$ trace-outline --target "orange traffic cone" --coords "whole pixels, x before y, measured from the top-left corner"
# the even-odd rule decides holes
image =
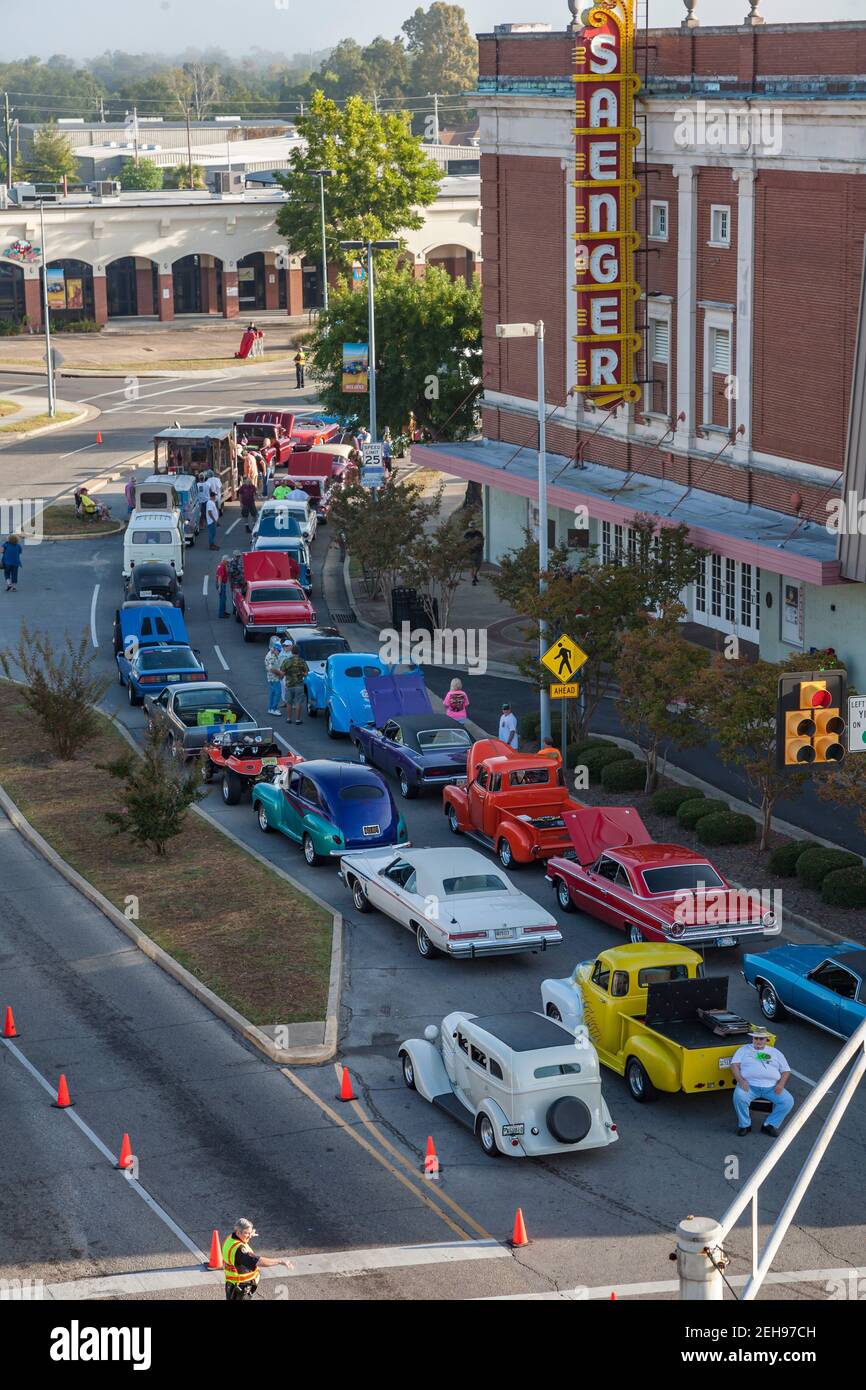
[[[348,1069],[344,1067],[342,1071],[341,1085],[339,1099],[344,1102],[349,1101],[354,1101],[356,1097],[353,1092],[350,1076]]]
[[[128,1133],[123,1134],[120,1156],[116,1167],[121,1170],[133,1167],[133,1158],[130,1141]]]
[[[518,1208],[516,1212],[511,1243],[514,1248],[525,1246],[529,1244],[522,1209]]]
[[[97,431],[96,440],[96,445],[102,445],[103,441],[102,436],[100,431]]]
[[[438,1178],[439,1174],[439,1163],[432,1136],[428,1136],[424,1164],[424,1175],[428,1178]]]
[[[610,1295],[610,1300],[614,1302],[617,1298],[615,1291],[612,1291]]]
[[[4,1026],[3,1037],[8,1038],[14,1038],[18,1036],[15,1025],[12,1007],[7,1005],[5,1016],[5,1022]]]
[[[218,1230],[214,1229],[212,1235],[210,1254],[210,1258],[206,1268],[212,1270],[220,1270],[224,1268],[221,1246]]]
[[[59,1080],[57,1096],[56,1100],[52,1103],[55,1108],[68,1108],[72,1106],[69,1090],[65,1074],[61,1074]]]

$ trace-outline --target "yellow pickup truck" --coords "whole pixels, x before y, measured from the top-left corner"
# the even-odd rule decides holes
[[[639,1102],[651,1101],[661,1092],[690,1094],[734,1089],[730,1065],[734,1053],[747,1039],[751,1023],[727,1011],[728,977],[704,977],[702,959],[695,951],[674,944],[648,942],[611,948],[577,967],[568,984],[579,997],[578,1008],[603,1065],[625,1076],[632,1097]],[[560,1003],[556,1016],[570,1024]],[[563,980],[547,984],[565,986]]]

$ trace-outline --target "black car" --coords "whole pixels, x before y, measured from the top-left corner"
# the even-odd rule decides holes
[[[181,586],[174,568],[163,561],[144,561],[134,567],[130,576],[125,582],[125,599],[130,600],[155,601],[171,604],[184,612],[185,602]]]

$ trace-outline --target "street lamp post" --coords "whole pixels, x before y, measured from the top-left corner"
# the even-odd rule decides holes
[[[544,322],[540,320],[535,323],[496,324],[496,333],[498,338],[516,338],[535,337],[537,346],[538,444],[538,497],[539,531],[538,539],[539,593],[543,594],[546,589],[545,574],[548,568],[548,516],[544,350]],[[550,698],[547,684],[540,687],[540,737],[542,741],[551,736]],[[548,647],[547,622],[542,618],[539,622],[539,655],[542,656]]]
[[[43,293],[42,294],[45,344],[48,400],[48,415],[53,418],[56,412],[54,371],[51,344],[47,279],[47,271],[48,261],[45,237],[44,204],[40,201],[40,219]]]
[[[369,239],[365,242],[357,241],[348,241],[340,242],[340,248],[344,250],[366,250],[367,256],[368,300],[368,364],[370,432],[372,443],[377,442],[376,381],[374,288],[374,251],[380,249],[398,249],[400,244],[397,239],[373,241]]]
[[[323,311],[328,312],[328,288],[325,210],[324,183],[325,178],[336,173],[334,169],[325,168],[316,170],[307,170],[308,174],[312,177],[318,177],[320,184],[320,207],[321,229],[322,261],[323,302]]]

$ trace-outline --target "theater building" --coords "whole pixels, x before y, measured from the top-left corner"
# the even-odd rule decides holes
[[[610,141],[626,140],[605,117],[604,96],[575,108],[588,91],[574,76],[591,68],[586,29],[579,18],[561,32],[508,24],[478,38],[484,324],[483,439],[419,450],[419,462],[482,483],[487,557],[494,561],[538,524],[536,345],[532,339],[497,339],[496,324],[544,320],[550,543],[586,544],[583,507],[589,514],[589,541],[604,559],[628,553],[631,522],[639,513],[688,524],[693,541],[707,553],[703,575],[684,597],[690,622],[751,643],[767,660],[830,644],[847,660],[853,681],[866,685],[866,542],[846,543],[827,525],[828,505],[855,487],[862,496],[866,422],[845,464],[853,379],[861,402],[866,345],[858,340],[866,219],[866,22],[769,24],[756,14],[741,26],[702,27],[691,0],[682,27],[636,32],[633,64],[641,85],[634,102],[634,182],[613,190],[633,228],[633,310],[628,310],[629,256],[598,315],[576,292],[594,265],[604,290],[606,262],[592,256],[603,236],[625,249],[603,197],[594,233],[586,209],[586,184],[617,172],[617,153],[585,155],[585,123],[609,127]],[[605,350],[614,345],[618,303],[632,315],[631,399],[604,404]],[[597,368],[602,380],[595,390],[574,391]],[[601,349],[590,367],[587,343],[595,332]]]

